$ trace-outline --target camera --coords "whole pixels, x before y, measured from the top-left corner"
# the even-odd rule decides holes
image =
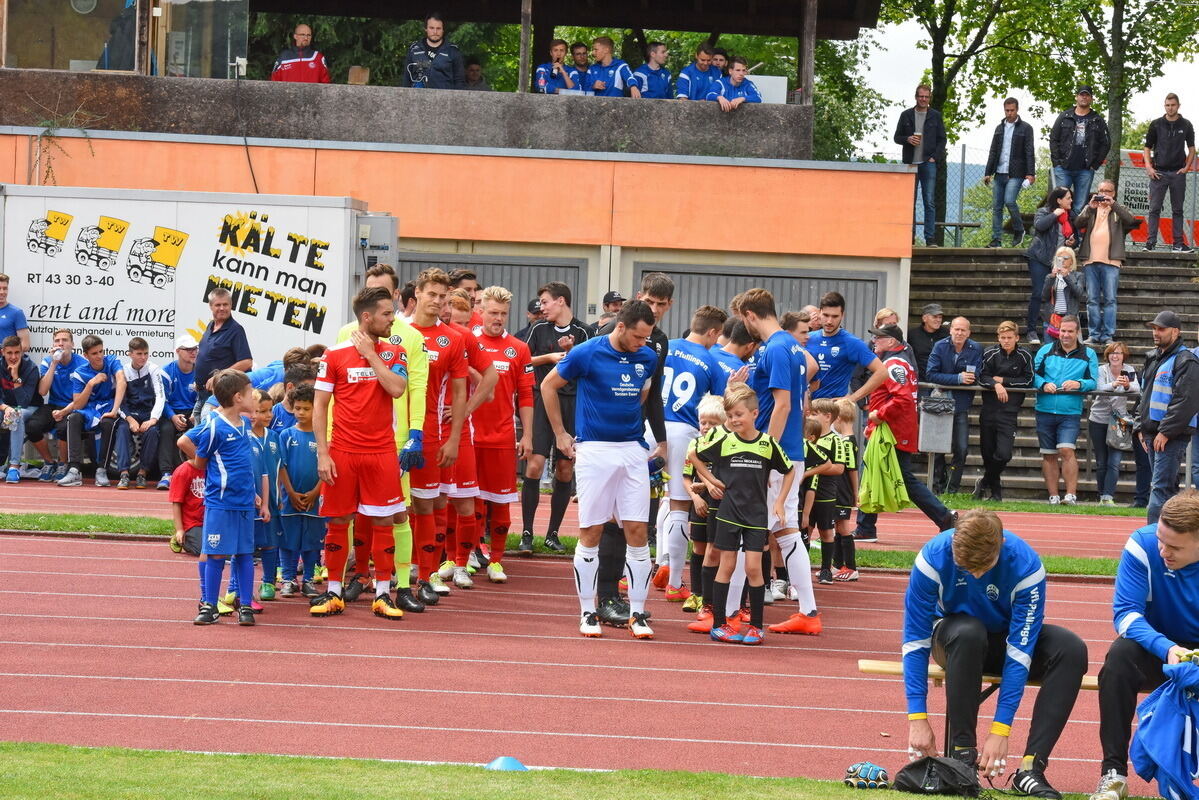
[[[1092,198],[1093,202],[1101,203],[1105,203],[1110,202],[1110,198],[1100,194],[1095,194]]]

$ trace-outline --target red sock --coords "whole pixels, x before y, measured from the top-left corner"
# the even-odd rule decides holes
[[[511,523],[510,514],[510,503],[498,503],[487,501],[490,518],[490,561],[494,563],[501,563],[506,546],[506,542]]]
[[[487,514],[486,503],[481,497],[475,496],[475,507],[474,514],[476,522],[476,531],[478,539],[478,543],[481,544],[485,542],[485,534],[487,523]]]
[[[390,524],[372,524],[373,540],[372,554],[374,563],[376,580],[382,582],[390,582],[394,573],[395,541],[394,527]]]
[[[447,507],[447,513],[445,521],[445,528],[446,532],[444,545],[445,551],[443,558],[444,560],[455,561],[458,547],[459,535],[459,517],[454,509]]]
[[[328,580],[340,582],[344,581],[344,576],[346,565],[348,559],[349,523],[340,523],[330,522],[327,527],[325,546],[324,563],[328,571]]]
[[[428,580],[431,574],[437,567],[437,560],[435,536],[435,521],[432,514],[414,514],[410,515],[413,532],[413,557],[418,566],[418,575],[421,580]]]
[[[473,509],[467,514],[458,516],[457,520],[458,532],[457,538],[458,544],[454,558],[456,566],[466,567],[470,556],[478,542],[477,525]]]
[[[448,506],[443,506],[434,510],[435,530],[435,561],[439,564],[445,557],[444,555],[447,529],[447,510]]]
[[[359,513],[355,516],[353,528],[353,543],[357,573],[364,575],[370,575],[370,561],[372,553],[372,540],[374,528],[373,519],[363,514]]]

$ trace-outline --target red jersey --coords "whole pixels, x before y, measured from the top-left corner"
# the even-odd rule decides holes
[[[449,327],[462,334],[468,366],[481,374],[492,365],[492,361],[484,352],[478,338],[479,334],[468,328],[454,323],[448,323]],[[470,418],[463,423],[463,435],[472,442],[475,438]],[[443,417],[442,424],[443,440],[448,437],[451,427],[451,422]],[[468,396],[474,391],[468,383]],[[479,333],[483,330],[480,325]]]
[[[169,502],[181,504],[181,516],[184,530],[203,525],[205,510],[204,502],[205,486],[205,473],[194,468],[189,461],[184,461],[172,472],[169,494]]]
[[[883,363],[887,377],[883,384],[870,395],[868,402],[868,411],[877,413],[880,418],[888,424],[894,436],[899,450],[912,453],[918,450],[917,384],[918,380],[915,368],[903,355],[901,349],[886,354]],[[875,426],[872,422],[866,429],[867,438],[871,435]]]
[[[483,353],[496,370],[499,377],[493,399],[479,407],[472,416],[475,446],[513,448],[516,442],[514,416],[517,407],[524,408],[533,406],[534,375],[529,347],[525,343],[505,331],[499,338],[483,334],[479,339]]]
[[[374,369],[349,340],[329,348],[319,362],[315,390],[333,393],[333,419],[330,446],[344,452],[359,453],[396,453],[394,400],[380,384]],[[396,374],[407,374],[407,356],[404,347],[381,338],[375,344],[375,351],[386,365]]]
[[[428,359],[428,380],[426,414],[423,429],[425,443],[440,441],[441,426],[440,422],[443,412],[451,404],[450,379],[469,377],[467,354],[463,337],[458,331],[438,320],[433,326],[423,327],[413,323],[413,327],[423,336]]]
[[[466,327],[470,328],[472,332],[477,337],[481,336],[483,331],[483,320],[478,310],[473,308],[470,319]]]

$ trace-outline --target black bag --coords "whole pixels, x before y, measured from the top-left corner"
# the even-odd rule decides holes
[[[978,797],[982,790],[975,770],[956,759],[940,757],[923,757],[907,765],[898,772],[892,785],[896,790],[920,794],[937,794],[967,797]]]

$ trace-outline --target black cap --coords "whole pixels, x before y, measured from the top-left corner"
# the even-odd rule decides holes
[[[605,305],[617,302],[625,302],[627,299],[622,294],[617,291],[608,291],[603,297],[602,304]]]
[[[904,342],[904,337],[902,329],[897,324],[887,324],[869,329],[869,333],[877,337],[891,337],[902,343]]]
[[[540,300],[535,298],[535,299],[529,301],[527,308],[527,313],[534,314],[541,314],[541,309]]]
[[[922,315],[938,315],[943,316],[944,314],[942,306],[938,303],[929,303],[924,306],[921,311]]]
[[[1076,95],[1081,94],[1085,94],[1093,97],[1092,87],[1088,85],[1080,85],[1076,91]]]
[[[1175,328],[1181,330],[1182,326],[1181,318],[1172,310],[1163,310],[1157,314],[1153,321],[1147,323],[1147,326],[1158,328]]]

